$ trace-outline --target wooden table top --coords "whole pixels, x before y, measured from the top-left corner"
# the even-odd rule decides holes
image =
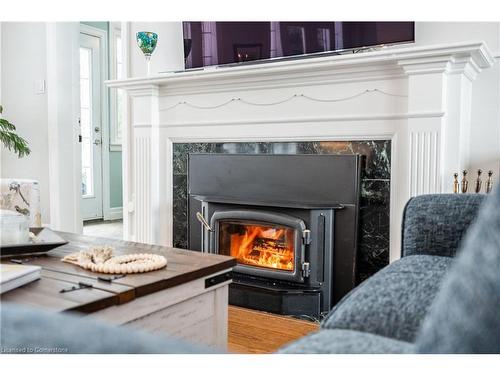
[[[59,232],[56,233],[62,237],[70,243],[49,251],[46,255],[26,256],[19,256],[1,259],[1,263],[9,263],[12,258],[21,259],[24,264],[42,266],[41,279],[12,290],[1,295],[1,302],[12,302],[57,311],[75,311],[88,313],[103,309],[113,305],[125,303],[142,296],[176,286],[232,268],[236,265],[236,260],[231,257],[160,246]],[[62,262],[61,258],[71,253],[86,249],[92,246],[101,246],[104,245],[114,246],[114,255],[138,253],[152,253],[166,256],[168,264],[165,269],[139,274],[130,274],[110,282],[97,279],[101,277],[108,278],[113,275],[92,272],[68,263]],[[92,288],[81,289],[61,294],[60,290],[78,286],[79,282],[91,284]]]

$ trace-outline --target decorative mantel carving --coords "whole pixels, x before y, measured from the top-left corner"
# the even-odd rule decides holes
[[[127,186],[124,200],[126,237],[135,241],[172,245],[172,143],[179,142],[335,140],[391,139],[392,148],[391,187],[391,261],[400,257],[400,227],[403,208],[409,197],[420,194],[452,191],[453,172],[468,167],[471,96],[472,82],[482,70],[493,65],[495,59],[483,41],[418,47],[388,48],[373,52],[210,69],[107,82],[108,87],[126,89],[131,97],[123,154],[126,173],[123,180]],[[251,105],[247,103],[277,103],[273,105]]]

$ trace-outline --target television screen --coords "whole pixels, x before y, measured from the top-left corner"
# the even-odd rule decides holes
[[[373,46],[414,41],[414,22],[237,22],[191,22],[183,22],[185,65],[186,69],[208,66],[247,62],[275,58],[358,49]]]

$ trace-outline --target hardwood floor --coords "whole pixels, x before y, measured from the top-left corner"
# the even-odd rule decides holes
[[[319,329],[319,324],[297,319],[253,310],[233,306],[229,306],[228,347],[229,351],[235,353],[271,353],[287,343],[295,340]]]

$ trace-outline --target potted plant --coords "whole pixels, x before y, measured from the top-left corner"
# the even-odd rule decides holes
[[[0,140],[4,147],[18,155],[19,159],[30,154],[31,150],[29,149],[27,141],[22,138],[15,133],[16,127],[6,119],[0,118]],[[0,104],[0,116],[3,112],[3,108]]]

